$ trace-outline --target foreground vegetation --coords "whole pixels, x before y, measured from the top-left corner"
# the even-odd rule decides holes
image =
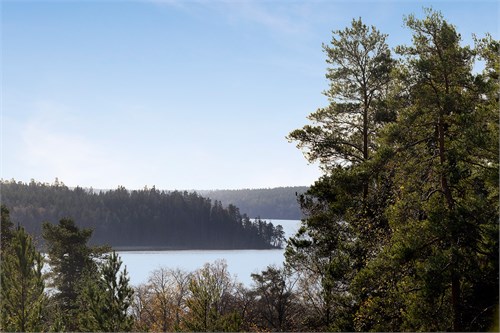
[[[308,284],[315,309],[313,330],[367,331],[482,331],[491,327],[499,299],[499,245],[498,241],[499,201],[499,105],[500,43],[489,36],[482,39],[475,38],[475,47],[461,46],[460,36],[452,25],[446,22],[440,13],[426,9],[426,17],[419,19],[411,15],[404,19],[413,34],[413,45],[397,47],[398,60],[393,59],[385,40],[386,36],[356,20],[345,30],[335,32],[331,44],[324,47],[330,67],[327,74],[331,88],[325,92],[331,103],[308,116],[313,123],[290,133],[289,139],[297,142],[309,161],[318,161],[326,173],[301,198],[301,205],[306,215],[299,233],[289,241],[286,254],[288,265],[302,275],[302,282]],[[478,59],[485,61],[483,72],[475,73],[472,68]]]
[[[334,32],[331,44],[323,46],[327,55],[330,105],[310,114],[312,123],[290,133],[289,140],[296,141],[310,161],[319,161],[325,173],[299,200],[305,217],[298,233],[287,242],[285,268],[270,267],[253,277],[255,283],[251,289],[245,288],[229,275],[224,262],[210,263],[194,272],[160,269],[152,273],[147,284],[132,289],[116,255],[107,253],[108,249],[87,246],[92,231],[77,228],[71,220],[63,219],[58,225],[44,224],[43,229],[51,271],[46,278],[42,273],[42,258],[32,245],[31,237],[21,228],[14,230],[6,209],[2,207],[2,330],[23,331],[51,330],[100,331],[393,331],[483,331],[491,328],[498,313],[499,277],[499,178],[499,105],[500,43],[489,36],[476,40],[475,47],[461,46],[459,33],[438,13],[427,10],[424,19],[407,16],[405,23],[413,31],[413,45],[395,48],[400,58],[395,61],[385,41],[387,36],[355,19],[347,29]],[[472,69],[476,59],[483,59],[485,67],[479,74]]]
[[[289,270],[271,266],[260,274],[253,274],[255,285],[250,289],[245,287],[229,274],[226,263],[222,260],[206,264],[195,272],[187,272],[176,269],[161,268],[151,273],[147,283],[134,287],[130,285],[126,270],[121,268],[122,263],[119,257],[107,247],[92,247],[87,244],[93,232],[89,229],[81,229],[70,219],[61,219],[58,224],[44,223],[42,233],[46,246],[47,262],[51,269],[44,268],[45,261],[40,253],[36,250],[31,236],[21,227],[14,228],[7,208],[2,205],[1,292],[1,331],[98,331],[111,332],[134,331],[247,331],[266,329],[276,331],[307,328],[298,319],[299,312],[305,310],[294,290],[294,281]]]

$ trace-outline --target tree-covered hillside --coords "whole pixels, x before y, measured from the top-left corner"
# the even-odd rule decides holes
[[[302,218],[300,206],[297,200],[297,196],[306,192],[308,188],[304,186],[298,186],[296,187],[283,187],[264,189],[250,189],[228,190],[196,191],[202,195],[210,198],[213,200],[221,201],[223,205],[227,205],[231,204],[239,207],[241,211],[251,217],[259,217],[270,219],[289,219],[298,220]]]
[[[97,192],[80,188],[71,189],[58,182],[51,185],[33,181],[28,184],[12,181],[1,181],[2,204],[10,208],[12,220],[24,226],[27,231],[40,238],[42,222],[47,221],[54,223],[65,217],[73,218],[80,227],[91,228],[95,231],[90,243],[97,244],[108,244],[114,247],[125,248],[217,249],[238,248],[264,248],[281,247],[283,233],[281,228],[260,220],[253,222],[245,215],[240,214],[239,209],[233,205],[225,207],[218,201],[205,198],[196,193],[160,191],[154,188],[130,191],[121,186],[115,190]]]

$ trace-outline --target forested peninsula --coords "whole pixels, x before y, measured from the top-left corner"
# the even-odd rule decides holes
[[[72,218],[79,227],[95,230],[89,244],[108,244],[115,249],[126,250],[165,249],[261,249],[282,247],[284,238],[282,227],[259,219],[253,221],[245,214],[241,214],[235,205],[224,207],[220,201],[208,199],[194,192],[161,191],[154,188],[130,191],[123,187],[107,191],[96,191],[79,187],[72,189],[57,180],[52,184],[37,182],[33,180],[29,183],[11,181],[1,181],[2,203],[8,207],[13,221],[18,222],[41,243],[42,222],[47,221],[55,224],[62,218]]]

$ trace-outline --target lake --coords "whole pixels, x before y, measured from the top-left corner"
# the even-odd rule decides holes
[[[251,276],[252,273],[259,273],[269,265],[274,264],[280,266],[284,260],[284,249],[274,249],[272,250],[186,250],[152,251],[122,251],[118,252],[129,274],[131,284],[135,286],[139,284],[147,282],[150,273],[156,269],[163,267],[166,268],[179,268],[185,271],[190,272],[194,271],[208,262],[213,262],[219,259],[225,259],[227,263],[229,272],[247,287],[251,285],[252,281]],[[297,231],[300,225],[300,220],[265,220],[271,222],[275,225],[282,224],[285,233],[285,237],[290,237]]]

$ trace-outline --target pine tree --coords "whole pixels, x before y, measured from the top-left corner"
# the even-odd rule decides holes
[[[1,205],[1,217],[0,224],[1,228],[0,233],[0,258],[3,258],[3,254],[11,242],[14,233],[13,228],[13,224],[10,218],[9,210],[5,205]]]
[[[81,281],[84,276],[91,274],[91,279],[97,279],[96,275],[97,271],[95,259],[99,258],[107,249],[107,247],[89,247],[87,243],[92,234],[92,229],[81,229],[77,227],[73,220],[65,218],[60,220],[59,225],[54,225],[47,222],[43,224],[43,236],[46,242],[48,257],[51,270],[50,276],[52,281],[52,286],[56,289],[57,293],[53,296],[62,317],[64,327],[69,330],[79,330],[78,323],[75,319],[80,311],[77,301],[80,290]]]
[[[351,281],[356,273],[373,254],[386,236],[387,224],[382,212],[387,198],[387,176],[369,163],[377,148],[376,138],[383,124],[394,119],[386,102],[393,64],[389,49],[385,41],[386,37],[373,27],[369,28],[360,19],[352,21],[351,26],[343,30],[334,31],[331,46],[323,46],[328,57],[327,62],[331,65],[326,76],[330,81],[330,89],[325,93],[330,102],[329,106],[318,110],[308,117],[315,125],[307,125],[290,133],[288,139],[298,141],[298,148],[305,149],[305,156],[310,162],[319,161],[325,173],[299,200],[306,217],[303,221],[303,226],[297,235],[289,241],[286,253],[287,263],[302,274],[307,281],[314,281],[320,291],[321,300],[315,303],[317,318],[311,318],[320,329],[352,330],[352,315],[355,310],[355,303],[349,291]]]
[[[79,315],[80,326],[83,330],[90,331],[119,332],[131,331],[133,323],[133,317],[129,315],[128,310],[131,305],[133,296],[133,290],[129,283],[126,268],[120,272],[122,261],[116,253],[112,252],[106,260],[99,267],[98,280],[93,280],[94,274],[87,274],[82,281],[81,293],[78,300],[81,309],[85,309]]]
[[[384,140],[392,155],[387,162],[394,170],[393,203],[386,211],[393,234],[389,243],[379,257],[370,264],[359,276],[359,285],[364,301],[358,314],[359,330],[485,330],[498,299],[498,100],[489,93],[492,82],[487,80],[484,75],[473,75],[474,50],[460,46],[460,37],[453,26],[447,23],[439,13],[426,9],[426,17],[420,20],[411,15],[406,18],[406,23],[413,32],[413,46],[399,48],[399,52],[406,57],[400,72],[408,84],[406,98],[412,102],[400,110],[397,122],[387,126]],[[378,322],[386,326],[372,326]]]
[[[360,19],[352,21],[351,26],[342,30],[333,31],[331,45],[322,45],[327,57],[327,63],[331,65],[326,76],[330,83],[330,87],[325,93],[331,103],[325,108],[320,108],[308,117],[316,126],[307,125],[290,133],[289,140],[298,141],[298,148],[305,149],[306,158],[310,161],[319,160],[325,171],[329,171],[332,166],[356,164],[367,160],[375,148],[375,139],[379,126],[388,116],[382,116],[386,110],[383,102],[390,80],[390,73],[393,63],[388,46],[385,42],[387,35],[382,34],[374,27],[368,27]]]
[[[1,283],[1,327],[2,331],[20,332],[31,332],[42,331],[44,322],[43,315],[44,306],[46,305],[46,297],[44,293],[44,280],[42,275],[43,259],[40,253],[36,251],[31,238],[21,226],[13,233],[10,246],[2,258]]]

